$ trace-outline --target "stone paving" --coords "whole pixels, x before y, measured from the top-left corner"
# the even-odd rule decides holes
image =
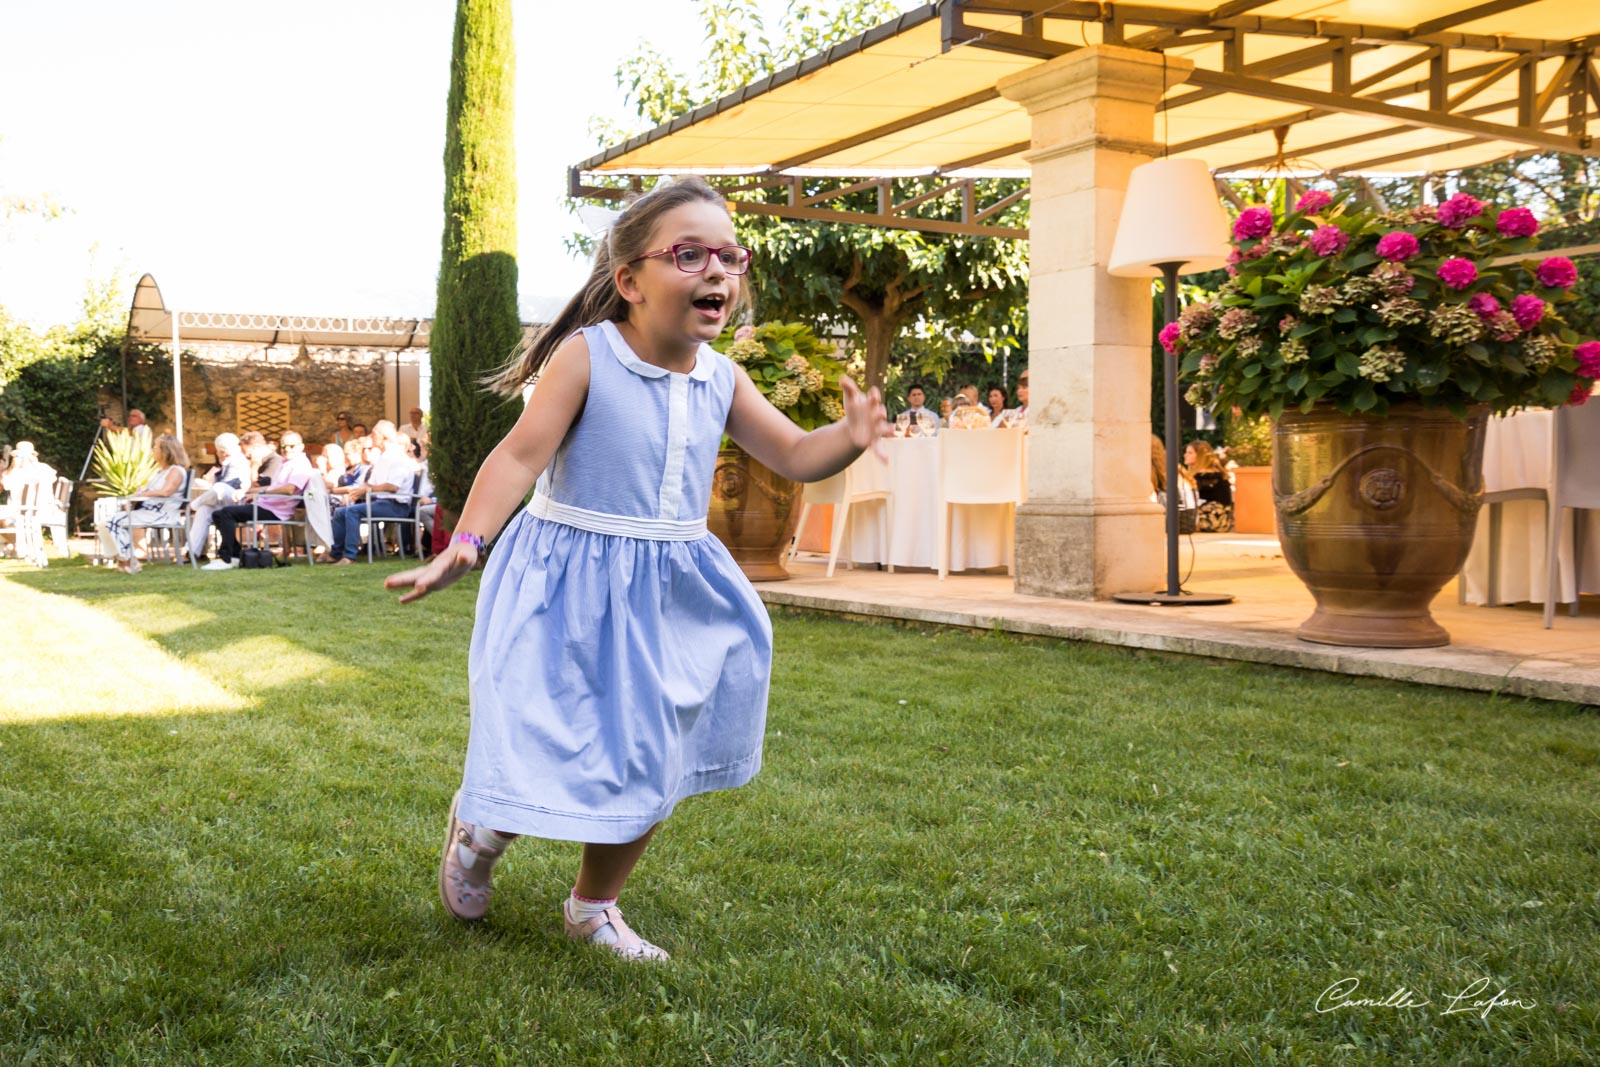
[[[765,602],[815,610],[983,629],[994,629],[1150,649],[1600,705],[1600,598],[1586,598],[1579,618],[1558,607],[1553,629],[1543,629],[1541,607],[1530,604],[1492,608],[1459,605],[1454,582],[1444,589],[1431,607],[1435,617],[1452,635],[1453,644],[1436,649],[1390,650],[1333,647],[1298,640],[1294,629],[1314,610],[1311,596],[1287,568],[1274,537],[1228,534],[1194,536],[1192,590],[1233,593],[1236,602],[1224,606],[1173,608],[1062,600],[1018,594],[1004,572],[953,573],[942,583],[932,571],[898,570],[893,575],[868,565],[850,571],[841,560],[832,579],[824,577],[824,558],[803,552],[790,566],[792,580],[756,585]],[[1191,551],[1186,538],[1180,565],[1190,567]]]

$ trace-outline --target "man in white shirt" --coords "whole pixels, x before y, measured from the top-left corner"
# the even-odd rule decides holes
[[[130,409],[127,414],[128,423],[126,427],[117,426],[109,417],[102,417],[100,422],[107,432],[126,432],[132,434],[141,447],[148,451],[152,448],[153,437],[151,428],[147,423],[144,413],[138,409]]]
[[[428,433],[424,426],[424,411],[419,407],[414,407],[409,412],[410,418],[409,422],[400,426],[398,432],[408,437],[413,441],[424,446],[429,445]]]
[[[938,415],[925,407],[925,391],[921,385],[912,385],[907,392],[907,401],[908,405],[906,412],[910,415],[912,420],[918,420],[921,414],[926,412],[933,421],[934,428],[924,432],[930,435],[936,435],[939,422]]]
[[[392,422],[381,420],[372,427],[372,437],[383,449],[367,481],[352,487],[348,497],[350,504],[335,509],[332,518],[333,541],[328,554],[329,561],[342,565],[351,563],[360,551],[360,526],[368,518],[401,518],[410,516],[415,466]]]

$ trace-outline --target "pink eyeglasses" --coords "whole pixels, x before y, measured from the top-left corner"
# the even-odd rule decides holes
[[[678,269],[686,273],[697,274],[705,271],[712,256],[716,257],[725,271],[731,275],[741,275],[747,272],[752,258],[752,251],[745,246],[731,245],[716,247],[697,242],[680,242],[668,247],[637,256],[630,263],[671,254]]]

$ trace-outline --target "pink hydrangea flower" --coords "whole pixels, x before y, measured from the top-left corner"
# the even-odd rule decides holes
[[[1469,221],[1481,215],[1485,206],[1483,202],[1465,193],[1458,193],[1439,206],[1437,216],[1440,223],[1449,229],[1460,229],[1465,227]]]
[[[1411,233],[1404,231],[1396,231],[1385,235],[1380,239],[1376,247],[1376,254],[1382,259],[1394,262],[1402,262],[1418,254],[1420,247],[1417,238]]]
[[[1522,237],[1534,235],[1538,229],[1538,221],[1528,208],[1511,208],[1500,213],[1496,222],[1496,229],[1500,235],[1510,237]]]
[[[1310,213],[1321,209],[1332,203],[1332,197],[1327,192],[1319,190],[1310,190],[1300,197],[1295,205],[1294,210],[1301,213]]]
[[[1488,320],[1501,311],[1501,306],[1498,301],[1493,295],[1486,293],[1480,293],[1472,296],[1468,302],[1469,308],[1480,316],[1483,320]]]
[[[1318,256],[1327,257],[1341,253],[1349,245],[1349,236],[1336,226],[1325,225],[1315,229],[1308,242],[1313,252]]]
[[[1273,218],[1271,210],[1265,207],[1252,207],[1243,211],[1234,222],[1233,235],[1236,240],[1254,239],[1264,237],[1273,231]]]
[[[1159,333],[1158,338],[1165,352],[1172,354],[1176,353],[1180,347],[1180,340],[1181,326],[1177,321],[1166,324]]]
[[[1573,389],[1568,399],[1568,403],[1573,406],[1582,406],[1589,401],[1593,385],[1592,381],[1580,381]]]
[[[734,335],[734,340],[747,340],[753,338],[755,331],[754,327],[749,325],[743,325],[736,329]]]
[[[1453,289],[1459,290],[1467,288],[1477,279],[1477,271],[1475,266],[1470,260],[1462,258],[1453,258],[1443,262],[1438,269],[1438,277],[1441,282]]]
[[[1547,287],[1569,289],[1576,283],[1578,275],[1575,267],[1571,260],[1565,257],[1555,256],[1541,261],[1535,271],[1536,277],[1540,284]]]
[[[1589,341],[1578,345],[1574,349],[1574,355],[1577,361],[1577,369],[1580,376],[1592,379],[1600,378],[1600,341]]]
[[[1518,324],[1524,330],[1531,330],[1541,321],[1544,315],[1546,306],[1545,302],[1538,297],[1526,294],[1516,296],[1512,303],[1511,312]]]

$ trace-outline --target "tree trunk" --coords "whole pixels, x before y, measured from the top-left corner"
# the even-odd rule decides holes
[[[881,389],[884,385],[893,342],[900,326],[899,317],[880,310],[863,320],[863,332],[866,349],[866,387],[870,389],[875,387]]]
[[[517,297],[516,187],[513,120],[514,58],[511,0],[457,0],[447,113],[444,224],[436,309],[430,343],[432,366],[430,472],[443,508],[459,513],[482,461],[516,421],[517,406],[485,390],[479,380],[509,357],[522,337]],[[498,531],[473,531],[488,538]]]

